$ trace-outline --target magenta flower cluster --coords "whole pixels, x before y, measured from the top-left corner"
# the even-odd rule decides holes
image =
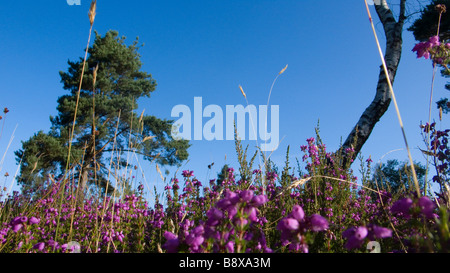
[[[408,197],[403,198],[394,203],[391,209],[391,213],[397,214],[406,219],[410,219],[412,217],[424,217],[428,219],[434,219],[439,216],[435,213],[437,207],[435,203],[425,196],[423,196],[419,198],[412,199]]]
[[[289,250],[297,252],[308,253],[308,247],[305,236],[306,232],[311,231],[316,232],[323,231],[327,229],[329,225],[327,220],[323,217],[317,214],[314,214],[308,217],[305,216],[305,213],[301,207],[295,204],[290,214],[279,222],[277,228],[281,231],[281,235],[282,245],[289,245]]]
[[[434,63],[445,66],[448,62],[449,53],[450,47],[450,43],[441,43],[439,40],[439,36],[434,36],[429,38],[429,40],[425,42],[421,42],[415,45],[412,51],[417,53],[417,58],[423,58],[427,59],[431,59]]]
[[[164,187],[164,202],[158,194],[152,207],[143,197],[143,186],[139,185],[136,192],[117,198],[98,196],[80,202],[75,196],[76,188],[72,184],[61,181],[47,185],[31,201],[28,196],[16,193],[0,206],[4,212],[0,229],[0,252],[73,252],[67,243],[74,240],[80,244],[82,252],[166,252],[205,253],[338,252],[367,252],[366,244],[373,240],[381,243],[383,252],[398,251],[418,251],[427,244],[419,240],[428,238],[429,231],[422,228],[429,225],[439,231],[437,219],[447,219],[437,208],[435,202],[426,197],[415,197],[413,193],[394,197],[384,190],[375,193],[359,186],[352,170],[338,165],[339,159],[336,154],[327,153],[325,145],[319,139],[309,138],[306,145],[299,148],[304,151],[305,173],[289,173],[289,165],[280,173],[276,168],[258,169],[247,172],[253,175],[245,182],[230,167],[220,183],[212,178],[206,186],[196,178],[192,170],[182,171],[182,180],[174,177]],[[290,187],[299,178],[311,178],[301,185]],[[442,136],[437,145],[445,144]],[[400,232],[393,235],[392,226]],[[371,160],[365,160],[369,170]],[[351,149],[344,152],[352,153]]]
[[[167,241],[163,246],[168,252],[176,252],[186,250],[193,253],[204,252],[229,252],[229,253],[245,251],[251,251],[251,249],[244,248],[240,245],[236,247],[235,242],[239,240],[243,242],[255,236],[253,226],[264,223],[264,218],[260,218],[258,214],[258,208],[267,202],[266,196],[262,195],[255,195],[253,190],[234,191],[226,190],[224,197],[206,212],[206,221],[202,221],[199,225],[194,226],[194,222],[187,219],[180,224],[180,229],[178,234],[168,231],[163,234]],[[264,238],[262,236],[253,250],[258,250],[268,252],[272,251],[266,245]]]
[[[357,248],[361,248],[364,242],[367,242],[367,240],[372,241],[383,238],[387,238],[392,237],[392,230],[390,229],[371,224],[372,225],[353,227],[348,229],[342,233],[342,236],[347,239],[345,246],[349,250]]]

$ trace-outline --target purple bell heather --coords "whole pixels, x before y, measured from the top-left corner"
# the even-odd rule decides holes
[[[37,218],[33,216],[28,220],[29,224],[38,224],[40,221],[41,220]]]
[[[412,207],[413,203],[412,199],[410,198],[403,198],[394,203],[391,208],[391,212],[396,213],[401,213],[407,217],[409,217],[410,213],[410,208]]]
[[[21,248],[23,245],[23,241],[20,241],[18,245],[17,246],[16,250],[22,249]]]
[[[374,225],[370,226],[369,227],[370,232],[369,235],[369,239],[373,240],[377,238],[387,238],[392,237],[392,230],[382,227]]]
[[[224,216],[222,211],[216,208],[210,208],[212,209],[208,210],[206,214],[208,218],[207,223],[207,225],[214,226],[218,225],[223,217]]]
[[[298,205],[294,205],[292,211],[290,215],[295,219],[299,221],[302,221],[304,218],[305,214],[302,208]]]
[[[228,253],[234,253],[234,241],[230,241],[226,243],[225,248],[226,249]]]
[[[248,219],[253,222],[256,222],[258,220],[257,215],[257,209],[253,207],[248,207],[244,209],[244,213],[246,214]]]
[[[204,241],[204,237],[202,236],[195,236],[197,235],[190,233],[186,238],[186,242],[190,247],[194,248],[198,248]]]
[[[439,37],[440,36],[432,36],[434,37],[430,37],[428,42],[429,44],[429,46],[433,47],[440,46]]]
[[[347,243],[346,241],[345,247],[349,250],[361,247],[367,237],[369,240],[373,240],[381,238],[387,238],[392,236],[392,232],[390,229],[378,226],[372,224],[367,227],[363,226],[350,228],[343,232],[342,235],[345,238],[347,238]]]
[[[22,224],[22,217],[15,217],[10,223],[11,225]]]
[[[317,214],[313,214],[310,218],[310,229],[313,231],[322,231],[327,229],[329,225],[327,220],[323,217]]]
[[[16,233],[22,229],[23,225],[24,224],[18,223],[14,224],[12,227],[12,231]]]
[[[186,238],[186,242],[190,247],[194,248],[198,248],[204,241],[204,237],[203,236],[204,232],[204,228],[201,224],[200,226],[195,227],[188,235]]]
[[[363,227],[358,227],[356,228],[354,233],[353,236],[354,236],[358,239],[361,240],[365,238],[368,234],[368,229],[366,227],[362,226]]]
[[[427,218],[431,219],[434,218],[435,214],[433,213],[435,208],[437,207],[435,205],[428,197],[424,196],[420,198],[419,197],[418,204],[421,209],[421,211]]]
[[[283,218],[278,224],[277,228],[282,231],[293,231],[298,229],[299,227],[299,223],[296,219],[292,218]]]
[[[417,58],[425,57],[423,58],[428,59],[430,58],[429,48],[430,48],[428,43],[426,42],[422,42],[417,44],[416,44],[412,50],[412,51],[417,53]]]
[[[239,196],[242,202],[248,202],[252,199],[254,195],[253,191],[249,190],[245,190],[241,192],[240,191]]]
[[[55,241],[52,239],[50,239],[47,243],[50,248],[55,249],[53,248],[57,248],[59,247],[59,243]]]
[[[39,251],[43,251],[44,247],[45,247],[45,243],[41,242],[36,244],[33,246],[33,249],[35,249]]]
[[[163,235],[167,241],[166,242],[163,246],[169,253],[176,253],[179,245],[179,241],[177,236],[171,232],[167,231],[165,231]]]
[[[193,176],[193,171],[184,170],[183,172],[182,170],[182,175],[183,177],[188,178]]]
[[[246,218],[240,217],[235,217],[233,220],[234,225],[238,227],[243,227],[247,225],[248,224],[248,220]]]
[[[261,206],[262,205],[268,201],[268,198],[264,195],[256,195],[255,197],[254,195],[251,201],[251,205],[257,207]]]
[[[352,227],[343,232],[342,235],[345,238],[347,238],[347,242],[344,246],[349,250],[357,248],[360,248],[361,246],[368,234],[368,229],[365,227]]]
[[[225,198],[229,200],[231,204],[231,205],[235,205],[236,204],[240,201],[240,197],[239,194],[228,190],[225,195]]]
[[[228,199],[223,199],[219,200],[216,204],[216,208],[217,207],[224,210],[228,209],[228,208],[233,205],[232,204],[230,200]]]

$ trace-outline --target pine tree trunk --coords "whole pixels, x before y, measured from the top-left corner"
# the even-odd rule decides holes
[[[353,148],[354,152],[350,158],[344,157],[343,165],[345,166],[348,160],[354,160],[371,134],[376,124],[387,110],[390,104],[391,100],[390,92],[385,73],[381,65],[375,97],[369,106],[365,110],[351,132],[348,136],[343,145],[343,152],[347,148]],[[382,0],[380,4],[375,6],[376,11],[383,26],[386,39],[385,61],[388,69],[391,82],[393,84],[398,67],[400,62],[402,50],[402,34],[405,17],[405,4],[406,0],[400,0],[400,13],[398,21],[395,20],[394,16],[387,3],[386,0]],[[355,145],[353,145],[355,137],[357,137]]]

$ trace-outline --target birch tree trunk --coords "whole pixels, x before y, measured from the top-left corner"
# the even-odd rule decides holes
[[[342,148],[344,152],[344,160],[342,165],[345,166],[348,160],[354,160],[369,137],[377,123],[387,110],[390,104],[391,100],[390,92],[385,73],[382,66],[380,66],[379,78],[374,99],[371,103],[365,110],[344,143]],[[398,21],[397,22],[392,11],[385,0],[381,0],[379,4],[375,4],[375,8],[378,16],[383,26],[386,39],[385,60],[391,82],[393,84],[398,67],[400,62],[402,50],[402,35],[405,18],[405,6],[406,0],[400,0],[400,12]],[[351,158],[347,158],[344,150],[348,148],[354,148]],[[357,136],[356,143],[353,142]]]

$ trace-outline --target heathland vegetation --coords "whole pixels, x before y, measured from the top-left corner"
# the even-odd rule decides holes
[[[10,193],[6,187],[0,191],[0,253],[64,253],[78,251],[89,253],[169,253],[173,252],[204,253],[369,252],[450,252],[449,214],[450,210],[449,166],[450,162],[449,129],[440,130],[430,115],[428,123],[422,125],[427,164],[416,163],[411,157],[405,163],[394,160],[375,166],[370,157],[364,159],[360,151],[372,130],[392,101],[397,112],[400,126],[403,131],[401,116],[398,110],[392,85],[403,48],[401,36],[406,18],[405,0],[399,0],[400,14],[396,20],[387,2],[383,0],[374,6],[386,34],[386,55],[377,44],[382,62],[375,97],[338,151],[328,151],[320,136],[320,129],[299,148],[304,156],[293,165],[288,147],[284,166],[276,166],[261,149],[250,155],[235,132],[235,149],[239,166],[224,166],[215,180],[199,181],[194,170],[182,170],[181,176],[171,177],[162,194],[156,193],[151,201],[144,198],[144,184],[136,176],[140,167],[129,163],[130,154],[138,154],[155,165],[177,165],[188,158],[189,141],[171,138],[172,121],[137,113],[137,99],[150,96],[157,84],[150,74],[141,71],[138,40],[129,45],[114,30],[102,35],[95,33],[93,45],[89,47],[96,11],[96,1],[92,2],[89,12],[90,30],[85,56],[76,62],[69,61],[68,72],[60,72],[63,87],[70,93],[58,98],[58,115],[51,118],[52,127],[48,133],[40,131],[24,142],[21,149],[15,152],[20,171],[15,179],[22,190]],[[441,68],[443,76],[449,76],[450,48],[450,17],[446,16],[446,6],[450,1],[431,1],[411,27],[418,42],[413,51],[432,62],[434,71]],[[448,99],[443,98],[436,103],[442,120],[449,109]],[[358,165],[362,176],[357,178],[351,166]],[[3,120],[14,113],[4,107]],[[403,134],[406,148],[409,152],[407,137]]]

